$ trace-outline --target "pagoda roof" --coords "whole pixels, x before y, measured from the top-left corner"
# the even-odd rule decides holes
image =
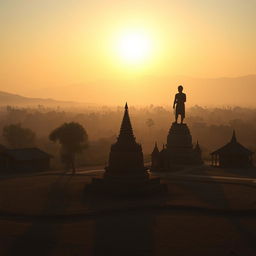
[[[159,154],[159,148],[158,150],[157,142],[155,142],[155,146],[152,152],[152,155]]]
[[[163,147],[161,151],[159,152],[162,153],[166,152],[166,148],[164,143],[163,146]]]
[[[20,148],[16,149],[8,149],[3,152],[3,154],[15,160],[21,161],[38,160],[52,158],[52,156],[38,148]]]
[[[135,142],[135,138],[134,136],[132,127],[129,115],[128,109],[128,105],[126,102],[125,107],[125,109],[123,119],[121,124],[120,131],[118,138],[118,141],[126,141]]]
[[[198,141],[198,139],[195,147],[194,150],[198,152],[201,152],[201,149]]]
[[[211,155],[220,154],[237,154],[248,155],[252,155],[253,153],[253,152],[242,145],[237,141],[236,135],[235,131],[233,131],[233,135],[231,141],[224,146],[215,151],[211,153]]]
[[[123,119],[121,124],[119,136],[117,138],[117,142],[113,144],[112,143],[111,150],[113,151],[117,151],[122,152],[124,151],[129,152],[134,151],[141,150],[141,145],[137,143],[134,135],[129,115],[127,102],[125,108]]]

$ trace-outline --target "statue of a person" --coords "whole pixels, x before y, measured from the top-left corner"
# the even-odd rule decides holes
[[[183,123],[185,116],[185,109],[186,95],[187,94],[183,93],[183,86],[181,85],[179,86],[178,87],[178,92],[175,96],[173,107],[174,110],[175,108],[175,123],[177,123],[179,114],[181,117],[181,124]]]

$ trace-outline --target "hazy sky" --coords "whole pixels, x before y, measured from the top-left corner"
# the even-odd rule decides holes
[[[109,90],[114,92],[117,84],[138,78],[142,81],[144,76],[165,77],[180,75],[196,77],[232,77],[250,74],[256,74],[256,14],[256,0],[175,0],[171,1],[155,0],[132,1],[110,0],[104,1],[90,0],[0,0],[0,30],[1,38],[0,45],[1,49],[0,68],[0,90],[22,93],[28,96],[40,96],[43,88],[48,88],[43,96],[52,97],[49,88],[61,87],[65,88],[70,85],[84,84],[85,91],[95,90],[95,95],[101,91],[101,86],[109,86]],[[152,45],[146,59],[138,63],[127,63],[118,56],[118,42],[127,31],[143,33]],[[69,95],[63,89],[59,98],[67,99]],[[115,85],[111,86],[111,81],[117,81]]]

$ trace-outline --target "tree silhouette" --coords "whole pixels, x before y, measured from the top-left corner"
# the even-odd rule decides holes
[[[51,132],[49,136],[49,139],[54,142],[58,141],[61,145],[61,156],[62,162],[66,164],[67,166],[71,166],[74,175],[76,171],[75,166],[75,155],[80,152],[87,147],[88,141],[88,136],[86,131],[83,127],[83,126],[78,123],[72,122],[68,123],[65,123]]]
[[[10,124],[12,125],[8,125],[4,126],[3,131],[3,136],[7,143],[10,147],[15,148],[30,147],[35,145],[35,140],[36,136],[34,132],[30,129],[21,127],[21,124]]]

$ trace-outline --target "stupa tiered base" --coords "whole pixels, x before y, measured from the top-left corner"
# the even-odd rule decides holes
[[[86,188],[86,192],[101,195],[109,194],[112,195],[123,196],[152,195],[162,193],[167,193],[167,184],[161,184],[159,178],[155,178],[145,177],[145,178],[133,176],[106,176],[102,179],[98,178],[93,178],[91,183]]]

